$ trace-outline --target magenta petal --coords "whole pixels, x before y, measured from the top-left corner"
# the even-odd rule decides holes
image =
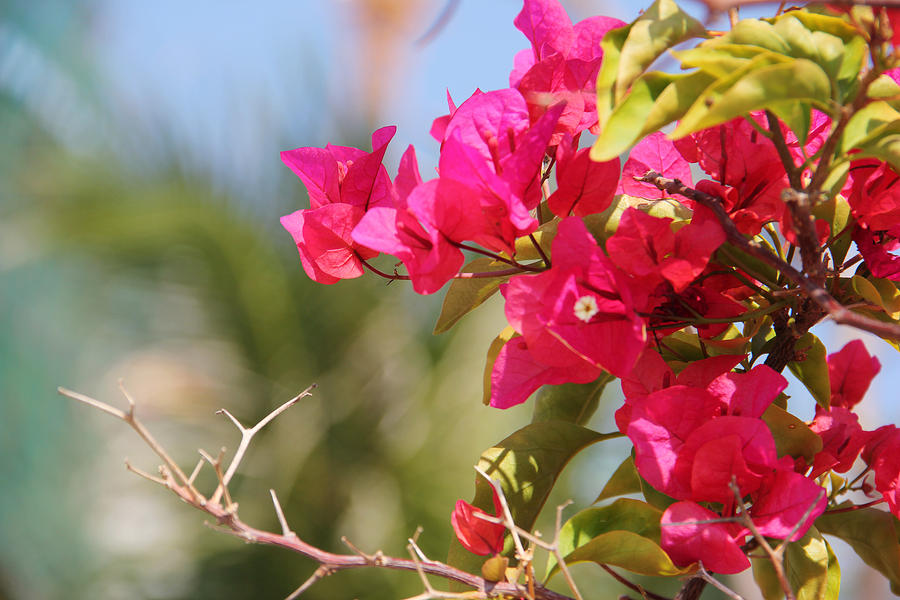
[[[689,363],[677,376],[677,383],[683,385],[704,388],[708,386],[711,382],[721,375],[729,372],[747,356],[745,355],[721,355],[723,356],[712,357]]]
[[[787,380],[779,373],[765,365],[758,365],[750,371],[742,374],[729,372],[718,377],[708,385],[709,391],[727,406],[727,414],[749,417],[761,417],[767,408],[787,386]]]
[[[831,406],[851,409],[861,401],[875,375],[880,371],[881,365],[878,359],[868,353],[864,343],[860,340],[853,340],[845,345],[840,351],[828,355],[827,361],[831,386]]]
[[[574,40],[574,32],[570,18],[557,0],[525,0],[523,8],[514,20],[514,24],[532,43],[535,55],[540,61],[547,53],[554,52],[567,53]]]
[[[659,199],[667,197],[666,193],[660,190],[651,184],[635,181],[634,177],[642,177],[649,169],[657,172],[668,178],[680,180],[688,186],[692,185],[690,166],[677,149],[672,141],[667,139],[663,133],[656,132],[646,137],[633,148],[623,168],[621,184],[623,193],[633,196],[651,199]]]
[[[607,208],[613,199],[619,178],[620,162],[618,158],[604,162],[591,161],[588,148],[582,149],[572,155],[566,151],[568,145],[561,143],[557,152],[557,177],[558,187],[548,200],[548,206],[553,213],[563,217],[573,214],[583,216],[601,212]]]
[[[282,217],[281,223],[291,234],[299,251],[302,265],[308,276],[315,281],[330,284],[342,279],[360,277],[364,271],[359,257],[368,258],[376,256],[377,252],[353,242],[351,232],[363,215],[362,209],[346,204],[338,203],[325,205],[319,208],[299,211]]]
[[[575,38],[567,57],[589,61],[597,60],[602,57],[601,41],[608,31],[626,26],[625,22],[615,18],[603,16],[593,16],[585,19],[574,25]]]
[[[323,205],[340,201],[339,177],[337,163],[331,153],[327,149],[309,147],[280,152],[281,159],[304,183],[308,192],[312,209]]]
[[[781,539],[785,539],[797,525],[808,511],[811,511],[792,537],[791,542],[801,538],[813,523],[824,511],[827,505],[825,490],[813,481],[799,474],[789,470],[776,470],[764,480],[750,512],[754,522],[763,535]]]
[[[731,523],[693,523],[699,521],[718,520],[721,516],[693,502],[677,502],[668,507],[661,517],[661,546],[677,566],[686,566],[700,561],[711,572],[727,574],[739,573],[750,567],[750,561],[740,548],[742,530]]]
[[[569,382],[580,383],[587,383],[596,379],[602,372],[598,369],[594,369],[587,365],[567,369],[548,366],[536,361],[529,351],[523,338],[517,337],[507,342],[501,350],[495,361],[491,377],[491,407],[505,409],[525,402],[531,394],[543,385],[555,385]]]

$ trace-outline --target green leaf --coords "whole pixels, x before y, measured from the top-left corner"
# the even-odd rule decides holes
[[[883,161],[889,163],[894,170],[900,171],[900,133],[891,131],[890,133],[876,138],[870,142],[859,146],[860,153],[854,155],[853,159],[870,158],[875,158]],[[900,121],[896,124],[900,127]]]
[[[557,420],[570,422],[582,426],[586,425],[598,407],[600,398],[607,384],[616,379],[608,373],[603,373],[596,381],[586,384],[577,384],[571,383],[560,385],[544,386],[538,391],[532,419],[532,423]]]
[[[759,590],[765,600],[782,600],[785,596],[771,561],[768,557],[757,557],[751,559],[751,563],[753,576]]]
[[[795,343],[795,351],[806,356],[804,360],[791,362],[788,366],[791,371],[804,385],[820,406],[827,410],[830,406],[831,389],[826,357],[826,349],[823,343],[812,333],[807,332]]]
[[[594,501],[594,504],[606,499],[622,495],[641,492],[641,480],[636,470],[634,463],[633,456],[629,455],[619,466],[607,482],[603,489]]]
[[[501,283],[509,279],[508,275],[488,278],[454,279],[448,289],[443,301],[441,312],[434,327],[434,335],[446,332],[464,316],[497,292]],[[504,264],[486,257],[474,259],[462,269],[461,273],[482,273],[507,269]]]
[[[657,490],[642,477],[640,479],[641,491],[646,501],[651,505],[662,511],[678,501],[677,500]]]
[[[598,115],[602,130],[614,107],[622,101],[637,79],[664,51],[688,39],[707,35],[702,24],[683,11],[671,0],[658,0],[629,26],[609,31],[601,43],[604,55],[597,83]]]
[[[826,547],[828,554],[828,567],[826,587],[826,593],[823,600],[839,600],[840,594],[841,571],[839,563],[830,544],[825,540]]]
[[[567,522],[560,531],[559,548],[567,565],[587,561],[617,566],[639,574],[671,576],[682,574],[690,570],[677,568],[659,546],[661,511],[641,501],[630,499],[621,499],[606,507],[593,507],[580,512]],[[557,572],[558,568],[555,558],[552,554],[548,562],[548,578]]]
[[[779,19],[789,16],[802,22],[805,27],[812,31],[819,31],[828,33],[839,38],[845,43],[847,43],[854,39],[862,39],[858,32],[858,30],[841,17],[811,12],[804,10],[785,12]]]
[[[491,396],[491,377],[496,359],[502,348],[509,340],[518,335],[511,326],[507,326],[501,332],[492,342],[488,349],[483,377],[483,405],[489,405]]]
[[[859,275],[854,275],[850,281],[852,289],[861,297],[876,306],[881,307],[890,318],[897,319],[900,315],[900,293],[895,285],[890,280],[874,278],[870,280]]]
[[[666,50],[688,39],[707,35],[702,24],[685,12],[672,0],[656,0],[632,25],[621,51],[615,83],[616,101],[620,101],[635,80]]]
[[[815,63],[806,59],[789,59],[772,65],[772,55],[767,54],[759,56],[730,76],[721,79],[698,98],[684,116],[672,135],[673,139],[726,122],[755,110],[772,109],[777,113],[789,102],[805,102],[827,111],[827,99],[831,97],[831,84],[828,75]]]
[[[532,235],[546,255],[550,256],[552,242],[557,232],[558,225],[560,220],[557,216],[552,219],[542,224]],[[515,245],[515,256],[519,262],[531,260],[540,260],[543,258],[535,247],[529,236],[524,236],[517,239]]]
[[[801,420],[777,405],[773,404],[767,408],[762,417],[772,433],[775,443],[778,456],[804,457],[808,463],[812,463],[815,454],[822,450],[823,444],[822,438],[814,432]]]
[[[847,255],[852,239],[849,231],[844,231],[851,219],[851,209],[849,203],[839,196],[834,195],[816,204],[812,211],[816,219],[823,219],[830,224],[832,236],[843,232],[840,238],[831,243],[830,250],[833,264],[840,265]]]
[[[874,143],[879,137],[887,133],[900,131],[900,113],[884,101],[876,101],[868,104],[854,114],[849,120],[841,140],[841,150],[844,154],[854,148],[861,147]]]
[[[890,513],[874,508],[863,508],[858,510],[839,513],[825,513],[816,520],[815,526],[821,533],[837,537],[848,543],[856,553],[866,564],[882,573],[891,583],[892,587],[900,585],[900,549],[896,527],[897,520]]]
[[[796,595],[797,600],[825,600],[827,594],[829,555],[827,544],[815,527],[811,527],[802,539],[787,544],[785,549],[784,562],[785,571],[789,582]]]
[[[610,160],[620,155],[642,138],[679,118],[688,110],[695,100],[715,79],[702,71],[684,74],[672,74],[653,71],[645,74],[634,83],[630,92],[622,102],[616,105],[609,116],[591,150],[591,159],[597,161]]]
[[[587,446],[603,440],[620,437],[619,433],[603,434],[563,421],[546,421],[528,425],[512,434],[495,446],[482,453],[478,465],[489,477],[500,481],[515,524],[526,530],[531,530],[537,517],[560,473],[572,457]],[[470,572],[478,572],[484,559],[469,552],[454,537],[448,556],[448,564]],[[472,504],[490,513],[494,512],[491,485],[479,475],[476,479],[475,494]]]

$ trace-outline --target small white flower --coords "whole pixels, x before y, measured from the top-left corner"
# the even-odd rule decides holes
[[[584,295],[576,300],[573,310],[575,317],[585,322],[589,322],[591,318],[599,312],[597,301],[592,295]]]

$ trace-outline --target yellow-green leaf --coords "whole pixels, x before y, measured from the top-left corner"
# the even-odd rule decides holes
[[[862,560],[871,567],[877,570],[891,582],[892,587],[900,585],[900,549],[896,527],[897,519],[889,513],[876,508],[863,508],[858,510],[839,513],[825,513],[816,520],[815,526],[821,533],[837,537],[848,543]]]
[[[641,481],[634,464],[633,456],[629,455],[619,466],[609,479],[600,493],[594,501],[594,504],[606,499],[622,495],[641,492]]]
[[[669,576],[682,574],[689,570],[677,568],[659,546],[661,511],[644,502],[631,499],[620,499],[608,506],[590,508],[580,512],[570,519],[560,530],[559,549],[567,564],[589,561],[618,566],[639,574]],[[559,569],[552,554],[548,562],[548,579]]]
[[[672,135],[674,139],[726,122],[755,110],[780,109],[787,102],[806,102],[823,110],[828,110],[827,100],[831,97],[831,83],[827,74],[815,63],[806,59],[789,59],[785,62],[773,64],[768,55],[760,55],[731,77],[722,79],[707,90],[687,112]]]
[[[779,406],[772,404],[767,409],[762,417],[772,433],[776,446],[778,456],[804,457],[811,464],[815,454],[822,450],[823,444],[822,438],[814,432],[801,420]]]
[[[600,398],[607,384],[616,378],[608,373],[603,373],[596,381],[586,384],[579,384],[571,383],[559,385],[550,385],[544,386],[538,391],[531,423],[545,421],[562,420],[585,426],[588,422],[598,407]]]
[[[827,592],[829,559],[829,554],[826,542],[815,527],[811,527],[801,540],[788,543],[785,550],[784,561],[785,571],[789,582],[796,595],[797,600],[825,600]]]
[[[794,361],[788,364],[789,369],[804,385],[819,405],[826,409],[830,406],[831,389],[826,357],[826,350],[824,344],[812,333],[807,332],[795,343],[795,352],[805,357],[803,360]]]
[[[496,277],[462,278],[454,279],[448,289],[443,301],[441,312],[434,327],[433,333],[437,335],[447,331],[469,312],[484,302],[498,290],[501,283],[509,279],[509,275],[501,275]],[[484,273],[503,270],[507,268],[503,263],[484,257],[475,259],[463,267],[461,273]]]
[[[509,340],[518,335],[516,331],[511,326],[507,326],[501,332],[492,342],[488,349],[483,377],[483,405],[489,405],[491,396],[491,377],[496,359],[502,348]]]

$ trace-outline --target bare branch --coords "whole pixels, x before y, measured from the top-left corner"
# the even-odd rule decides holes
[[[699,565],[699,574],[704,580],[718,589],[733,600],[744,600],[744,598],[726,586],[716,579],[706,570],[701,562]]]
[[[205,498],[196,490],[191,481],[157,441],[137,418],[134,410],[135,406],[134,401],[124,388],[120,381],[120,386],[129,404],[129,411],[125,412],[110,405],[74,391],[58,386],[58,393],[62,395],[76,400],[113,416],[125,422],[134,429],[157,456],[161,459],[171,472],[175,473],[193,500],[205,502]]]
[[[274,490],[275,489],[269,489],[277,517],[282,529],[282,534],[286,537],[296,537],[296,535],[289,527],[282,508]]]
[[[847,309],[822,287],[757,242],[747,238],[740,232],[725,210],[721,200],[714,196],[689,187],[676,179],[668,179],[654,171],[649,171],[637,180],[655,185],[660,189],[692,200],[712,210],[726,234],[728,240],[745,252],[759,259],[783,273],[785,277],[803,290],[809,298],[837,323],[852,326],[875,334],[885,338],[900,341],[900,324],[882,322]]]
[[[241,462],[254,436],[266,425],[302,398],[311,395],[311,390],[317,387],[317,384],[313,384],[302,392],[281,405],[269,413],[252,428],[246,428],[229,412],[224,408],[219,410],[216,414],[224,414],[234,424],[241,434],[241,440],[235,454],[218,487],[209,500],[213,503],[218,503],[223,493],[227,493],[227,486]]]

